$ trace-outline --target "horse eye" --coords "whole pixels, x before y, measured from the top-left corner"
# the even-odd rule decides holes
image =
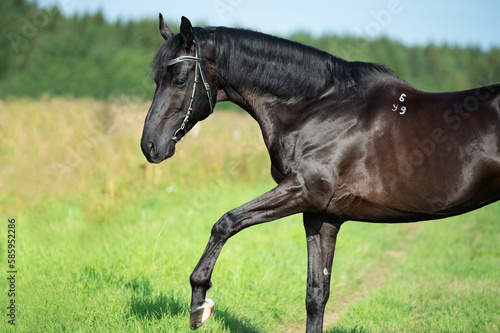
[[[186,82],[187,81],[183,79],[179,79],[179,78],[174,80],[174,83],[176,87],[181,88],[185,86]]]

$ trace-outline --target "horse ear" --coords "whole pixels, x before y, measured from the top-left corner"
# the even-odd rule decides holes
[[[194,43],[194,33],[193,28],[191,23],[186,17],[182,16],[181,24],[180,28],[180,32],[183,39],[183,43],[186,48],[190,48]]]
[[[160,12],[159,17],[159,30],[164,39],[167,40],[173,36],[174,34],[170,28],[168,27],[164,21],[162,14]]]

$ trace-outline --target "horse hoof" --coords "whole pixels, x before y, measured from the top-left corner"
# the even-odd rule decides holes
[[[205,323],[213,316],[214,312],[214,303],[211,299],[207,298],[206,299],[203,305],[191,311],[190,320],[190,328],[193,330],[197,329]]]

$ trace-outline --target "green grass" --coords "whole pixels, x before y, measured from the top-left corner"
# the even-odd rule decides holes
[[[248,115],[217,112],[203,124],[200,133],[190,133],[172,160],[156,166],[146,164],[138,145],[146,105],[109,105],[92,101],[50,100],[13,100],[0,102],[1,123],[0,172],[3,187],[0,199],[0,215],[5,223],[0,232],[7,235],[7,218],[16,218],[17,263],[16,332],[188,332],[190,295],[189,276],[205,247],[212,225],[224,212],[248,201],[274,186],[268,175],[268,159],[257,127]],[[499,330],[500,286],[500,255],[498,221],[500,206],[496,204],[466,215],[442,221],[397,225],[346,223],[340,232],[334,266],[331,298],[327,308],[328,332],[495,332]],[[201,328],[200,332],[301,332],[305,329],[306,243],[300,215],[244,230],[227,243],[217,263],[208,296],[216,302],[215,318]],[[8,302],[6,279],[0,279],[0,307],[5,308]],[[1,270],[7,271],[5,237],[0,237]],[[0,331],[13,330],[2,312]],[[154,268],[152,261],[157,236],[164,225],[156,250]]]
[[[423,223],[407,252],[407,259],[392,271],[383,285],[350,307],[349,312],[333,325],[328,333],[357,331],[362,332],[498,332],[500,328],[500,255],[498,219],[500,212],[500,205],[495,204],[472,213],[450,219]]]
[[[210,194],[221,194],[220,186],[202,191],[188,190],[176,200],[176,193],[159,193],[152,197],[136,200],[121,207],[108,210],[109,218],[102,221],[89,221],[87,212],[78,210],[74,201],[58,202],[18,216],[20,282],[18,286],[19,298],[18,329],[28,332],[73,331],[164,331],[175,332],[188,331],[189,275],[202,251],[210,231],[211,224],[221,212],[206,197]],[[221,269],[214,274],[214,284],[213,297],[220,306],[216,318],[206,331],[211,332],[222,332],[227,326],[258,331],[265,330],[261,323],[270,313],[263,307],[256,317],[261,319],[251,323],[245,315],[250,303],[257,303],[264,292],[271,295],[273,286],[269,285],[266,290],[256,288],[249,294],[238,278],[244,273],[248,279],[259,279],[261,272],[238,265],[229,265],[228,261],[237,260],[237,253],[221,257]],[[231,200],[222,200],[219,204],[232,206],[256,194],[246,191],[240,195],[233,186]],[[231,299],[235,296],[242,300],[240,313],[231,311],[225,305],[228,294]],[[159,240],[155,261],[156,275],[152,265],[152,256],[156,238],[165,220],[167,224]],[[277,296],[264,298],[267,303],[280,301]],[[236,296],[229,293],[232,289],[240,290]],[[250,260],[249,265],[263,265],[255,261]],[[284,312],[284,306],[277,304],[277,308]],[[225,278],[219,282],[217,275]],[[269,267],[267,274],[273,274]],[[256,299],[251,301],[252,293]]]

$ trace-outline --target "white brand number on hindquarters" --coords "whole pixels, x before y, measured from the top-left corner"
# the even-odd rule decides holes
[[[402,105],[403,106],[399,107],[399,104],[393,104],[392,107],[392,111],[397,111],[398,109],[401,111],[398,113],[402,115],[405,114],[407,110],[406,106]],[[406,94],[404,94],[404,93],[400,95],[399,100],[401,103],[405,102]]]

